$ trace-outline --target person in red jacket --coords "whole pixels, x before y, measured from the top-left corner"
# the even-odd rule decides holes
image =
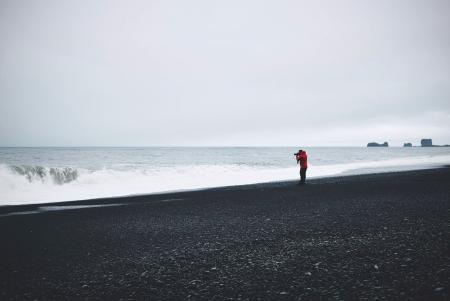
[[[306,171],[308,167],[307,160],[307,153],[303,150],[299,150],[299,152],[295,154],[297,162],[297,164],[300,164],[300,180],[299,184],[304,184],[306,179]]]

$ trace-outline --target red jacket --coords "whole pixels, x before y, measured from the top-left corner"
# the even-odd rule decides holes
[[[300,167],[302,168],[306,168],[308,167],[307,160],[307,154],[304,150],[296,155],[297,163],[300,162]]]

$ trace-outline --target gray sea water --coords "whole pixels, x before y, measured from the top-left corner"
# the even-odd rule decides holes
[[[56,201],[73,200],[201,188],[298,179],[298,168],[293,154],[299,150],[293,147],[170,147],[102,148],[0,148],[0,205],[49,202]],[[399,147],[377,148],[355,147],[305,147],[309,157],[308,178],[316,177],[425,168],[450,164],[450,148],[444,147],[424,148],[420,147],[404,148]]]

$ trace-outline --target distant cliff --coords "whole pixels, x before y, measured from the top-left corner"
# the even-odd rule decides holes
[[[433,145],[432,140],[433,139],[422,139],[421,142],[421,146],[424,147],[450,147],[450,145],[446,144],[447,145]]]
[[[383,142],[385,143],[381,144],[375,142],[371,142],[367,144],[367,147],[386,147],[390,146],[388,144],[388,142]]]
[[[412,147],[412,143],[411,143],[407,142],[409,143],[404,143],[403,147]]]

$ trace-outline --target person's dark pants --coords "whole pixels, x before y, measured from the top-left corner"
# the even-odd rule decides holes
[[[301,184],[305,183],[306,177],[306,172],[307,168],[300,168],[300,183],[303,183]]]

